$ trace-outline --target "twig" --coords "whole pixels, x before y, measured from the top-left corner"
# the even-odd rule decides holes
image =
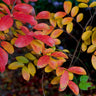
[[[12,14],[16,1],[17,0],[15,0],[12,7],[11,11],[11,15]]]
[[[42,78],[42,83],[43,95],[45,96],[44,88],[43,83],[44,76],[44,72],[43,71]]]

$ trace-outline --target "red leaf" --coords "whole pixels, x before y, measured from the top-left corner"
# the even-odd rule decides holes
[[[17,4],[21,3],[21,0],[16,0],[16,5]],[[13,5],[15,1],[15,0],[10,0],[10,3]]]
[[[68,59],[68,57],[65,53],[61,52],[55,52],[51,54],[51,56],[56,57],[63,57],[67,59]]]
[[[30,23],[32,25],[36,25],[37,23],[37,22],[34,18],[33,16],[24,14],[25,13],[15,12],[13,14],[14,18],[23,22]]]
[[[73,91],[75,95],[78,95],[79,93],[79,89],[77,85],[72,81],[69,81],[69,85],[68,83],[69,88]]]
[[[37,64],[38,67],[41,68],[45,67],[49,62],[50,58],[48,55],[46,55],[41,57],[40,57]]]
[[[17,4],[14,8],[14,9],[25,13],[29,13],[28,14],[32,12],[33,7],[32,6],[28,4],[20,3],[21,4]]]
[[[60,11],[58,12],[56,12],[54,16],[56,19],[61,18],[67,15],[65,14],[67,13]]]
[[[9,29],[13,24],[13,19],[8,15],[1,17],[0,22],[0,31],[3,31]]]
[[[40,23],[36,25],[32,28],[34,29],[39,30],[47,30],[51,28],[46,24],[44,23]]]
[[[25,36],[19,36],[15,42],[15,46],[21,48],[26,46],[30,44],[30,43],[33,39],[32,36],[28,35],[23,35]]]
[[[36,19],[49,19],[50,17],[50,12],[46,11],[41,11],[43,12],[38,13],[36,17]]]
[[[64,72],[60,79],[60,87],[61,89],[65,89],[67,86],[69,82],[69,78],[68,73],[69,72],[65,71]]]
[[[26,34],[30,33],[29,32],[29,29],[27,27],[23,26],[21,26],[20,29]]]
[[[0,72],[4,72],[5,68],[6,63],[7,65],[8,59],[8,55],[1,47],[0,50]]]
[[[46,35],[36,35],[34,36],[37,40],[38,39],[48,45],[52,47],[53,46],[55,45],[54,39],[53,39],[50,37]]]
[[[4,2],[8,5],[10,5],[10,0],[3,0],[3,2]]]
[[[67,70],[69,71],[76,74],[82,75],[86,75],[86,71],[81,67],[75,66],[77,67],[71,67]]]

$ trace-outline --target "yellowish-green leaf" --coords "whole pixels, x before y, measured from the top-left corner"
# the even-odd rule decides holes
[[[90,1],[88,0],[76,0],[79,2],[88,3]]]
[[[90,45],[91,43],[91,39],[89,37],[88,39],[83,42],[87,45]]]
[[[21,25],[22,26],[24,25],[19,21],[15,21],[16,24],[16,28],[19,29],[20,29]]]
[[[29,73],[33,76],[36,74],[36,70],[35,66],[31,63],[28,64],[28,69]]]
[[[57,24],[59,28],[63,28],[63,26],[62,22],[63,18],[59,18],[58,20],[57,18]]]
[[[87,45],[84,43],[82,43],[81,48],[84,53],[87,49]]]
[[[92,26],[87,26],[86,28],[86,32],[87,31],[92,29]]]
[[[16,32],[22,35],[26,35],[25,34],[23,31],[19,30],[15,30]]]
[[[79,10],[79,8],[80,7],[76,6],[72,8],[71,12],[71,16],[74,17],[76,16]]]
[[[26,57],[22,56],[17,56],[16,59],[18,62],[24,63],[28,63],[29,61]]]
[[[76,18],[77,23],[78,22],[81,22],[83,19],[83,13],[79,13]]]
[[[36,59],[35,58],[34,63],[37,67],[37,64],[38,60]]]
[[[88,6],[88,5],[84,3],[80,3],[78,6],[80,7],[78,8],[87,8]]]
[[[60,77],[54,77],[51,81],[51,83],[52,85],[59,84],[60,80]]]
[[[24,66],[24,64],[19,62],[14,62],[8,65],[8,69],[15,70]]]
[[[69,53],[71,52],[67,49],[63,49],[62,51],[68,53]]]
[[[15,38],[11,39],[11,44],[14,45],[16,40],[18,39],[14,37]]]
[[[90,37],[92,33],[92,31],[87,31],[83,33],[82,36],[82,40],[87,40],[89,37],[90,39]]]
[[[94,31],[92,35],[92,44],[96,46],[96,31]]]
[[[92,31],[96,31],[96,27],[95,26],[92,30]]]
[[[25,65],[22,69],[22,74],[23,78],[27,81],[29,81],[30,77],[30,75],[27,67]]]
[[[95,51],[96,50],[96,46],[92,45],[90,45],[87,50],[87,53],[91,53]]]
[[[45,67],[45,72],[48,73],[53,71],[53,70],[49,65]]]
[[[89,6],[90,7],[96,7],[96,1],[92,2]]]
[[[71,32],[73,29],[73,23],[71,21],[68,25],[67,23],[66,31],[69,33],[71,33]]]
[[[24,56],[30,60],[32,60],[32,61],[36,59],[36,57],[30,53],[26,53],[28,54],[24,54],[26,55]]]

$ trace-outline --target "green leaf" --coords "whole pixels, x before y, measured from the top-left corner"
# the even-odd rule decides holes
[[[88,76],[81,76],[80,78],[80,82],[87,82],[88,80]]]
[[[22,56],[17,56],[16,59],[18,62],[23,63],[28,63],[29,61],[26,57]]]

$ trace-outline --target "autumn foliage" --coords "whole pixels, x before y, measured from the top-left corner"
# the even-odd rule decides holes
[[[56,75],[53,79],[52,78],[51,84],[56,85],[54,84],[59,84],[59,91],[64,91],[67,87],[67,86],[73,91],[75,95],[79,95],[79,89],[77,85],[72,81],[74,77],[75,74],[80,75],[85,75],[87,74],[84,68],[79,66],[70,66],[73,64],[69,64],[69,67],[64,67],[64,65],[69,58],[68,54],[70,54],[70,53],[67,49],[65,50],[59,50],[55,47],[61,43],[60,39],[57,38],[64,33],[62,32],[66,31],[69,35],[72,31],[74,26],[74,20],[78,23],[82,21],[84,17],[83,13],[80,13],[79,10],[81,8],[94,7],[96,6],[96,2],[95,1],[88,5],[89,0],[76,0],[80,3],[79,4],[78,6],[72,6],[72,3],[69,1],[65,1],[63,5],[64,11],[60,11],[55,13],[52,13],[48,11],[43,11],[37,14],[35,14],[35,10],[32,6],[27,3],[30,1],[35,2],[38,0],[24,0],[25,4],[24,2],[23,4],[21,0],[3,0],[4,3],[0,3],[0,72],[4,72],[5,70],[6,65],[8,62],[8,54],[12,54],[14,53],[16,49],[20,48],[21,51],[25,47],[28,53],[26,53],[22,56],[17,56],[15,61],[8,65],[9,70],[15,70],[19,68],[21,68],[23,78],[28,81],[29,81],[30,77],[30,75],[33,76],[36,74],[36,67],[39,68],[44,68],[45,72],[48,73],[54,71],[55,71]],[[92,28],[91,26],[86,26],[86,29],[82,35],[82,40],[84,41],[81,46],[83,52],[87,50],[87,53],[91,53],[94,52],[92,56],[92,65],[96,70],[96,27]],[[32,27],[31,31],[26,27],[26,23],[30,24]],[[40,22],[38,21],[42,20],[42,19],[46,20],[50,23]],[[88,45],[88,50],[87,48]]]

